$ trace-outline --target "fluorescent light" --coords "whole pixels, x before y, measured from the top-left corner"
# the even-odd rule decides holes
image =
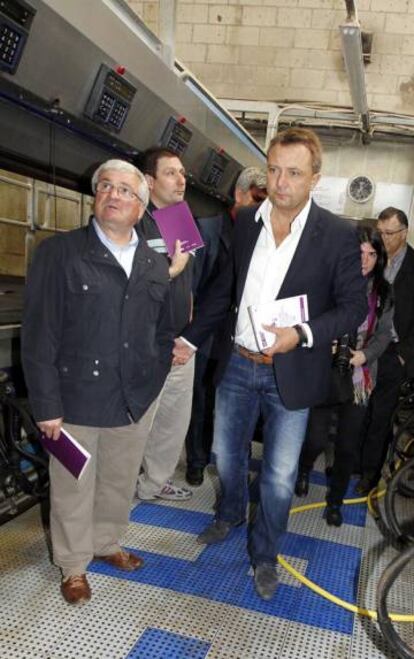
[[[368,113],[369,109],[367,100],[365,74],[363,59],[361,33],[361,29],[358,23],[347,23],[339,26],[342,44],[342,50],[348,76],[353,106],[355,113],[363,115]]]

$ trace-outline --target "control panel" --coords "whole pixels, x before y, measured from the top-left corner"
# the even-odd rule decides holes
[[[115,71],[102,63],[96,78],[84,111],[84,115],[114,132],[120,131],[127,117],[133,99],[136,92],[136,88]]]
[[[173,117],[170,117],[162,135],[160,143],[162,147],[169,149],[174,152],[180,157],[182,156],[187,148],[192,136],[192,131],[181,122]]]
[[[200,178],[203,183],[212,188],[217,188],[221,181],[225,170],[230,160],[223,154],[213,149],[209,149],[209,154],[205,165],[202,170]]]
[[[0,0],[0,69],[11,74],[15,73],[23,51],[36,10],[22,0]]]

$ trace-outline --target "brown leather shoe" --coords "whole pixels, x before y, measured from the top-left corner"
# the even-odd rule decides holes
[[[64,598],[69,604],[81,604],[91,599],[91,590],[85,574],[80,575],[71,576],[63,580],[61,584],[61,591]]]
[[[119,569],[127,571],[133,571],[142,567],[144,563],[143,559],[132,553],[124,550],[121,550],[113,554],[104,556],[95,556],[95,559],[98,560],[103,561]]]

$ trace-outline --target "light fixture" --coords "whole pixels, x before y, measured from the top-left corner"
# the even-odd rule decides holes
[[[356,114],[361,114],[364,123],[368,122],[368,115],[369,111],[367,97],[362,45],[361,30],[359,23],[356,20],[339,26],[341,37],[342,47],[342,51],[348,76],[353,107]]]

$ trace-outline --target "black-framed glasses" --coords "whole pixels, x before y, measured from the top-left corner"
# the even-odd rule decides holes
[[[407,227],[400,227],[399,229],[391,230],[379,230],[380,235],[383,236],[391,236],[399,233],[403,231],[407,230]]]
[[[110,194],[115,189],[117,193],[121,199],[131,201],[129,200],[138,199],[143,204],[142,200],[137,193],[134,192],[130,187],[123,185],[115,185],[109,181],[103,180],[97,183],[96,187],[96,191],[105,194]]]

